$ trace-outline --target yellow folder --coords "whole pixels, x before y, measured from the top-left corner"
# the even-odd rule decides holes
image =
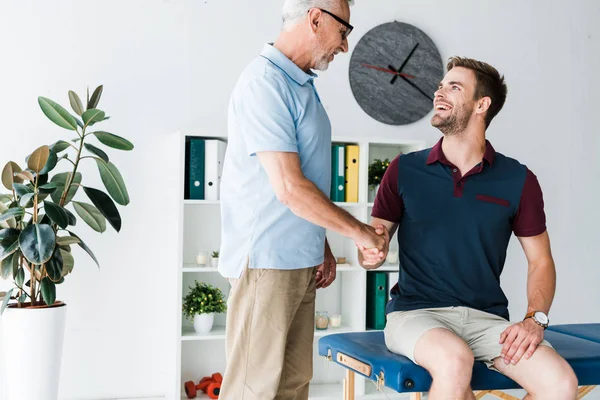
[[[359,164],[359,145],[346,145],[346,179],[345,202],[358,202],[358,186]]]

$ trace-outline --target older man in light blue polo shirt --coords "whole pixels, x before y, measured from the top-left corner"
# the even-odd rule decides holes
[[[348,50],[347,37],[351,30],[348,0],[286,0],[283,12],[284,27],[275,43],[265,45],[263,51],[243,72],[234,89],[229,106],[229,133],[221,189],[222,240],[219,264],[219,272],[232,283],[228,304],[226,331],[227,364],[220,397],[229,400],[252,399],[307,399],[312,370],[315,300],[316,288],[329,286],[335,278],[335,260],[325,238],[326,229],[338,232],[383,257],[386,244],[383,227],[377,230],[360,222],[329,200],[331,168],[331,124],[314,84],[316,76],[311,69],[325,70],[337,54]]]

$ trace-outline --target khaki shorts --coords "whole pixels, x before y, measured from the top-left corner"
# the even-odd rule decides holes
[[[496,315],[466,307],[445,307],[393,312],[387,315],[387,322],[384,332],[386,345],[390,351],[407,357],[416,363],[414,356],[414,349],[419,338],[427,331],[434,328],[442,328],[450,330],[465,341],[471,349],[476,361],[483,361],[489,368],[493,370],[493,360],[501,355],[502,346],[499,342],[501,333],[509,326],[515,324]],[[540,345],[552,347],[545,339]]]

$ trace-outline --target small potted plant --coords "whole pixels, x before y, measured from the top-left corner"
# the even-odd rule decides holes
[[[183,314],[189,320],[193,321],[194,329],[197,333],[207,333],[211,331],[213,326],[215,313],[222,313],[226,311],[226,304],[223,293],[219,288],[206,283],[200,283],[197,280],[192,288],[190,285],[190,291],[183,299]]]
[[[369,187],[372,192],[372,200],[376,196],[379,186],[386,171],[390,163],[389,159],[383,159],[385,160],[376,159],[369,165],[368,172],[368,183]]]
[[[217,251],[213,251],[211,255],[211,264],[213,267],[217,267],[218,265],[219,256],[219,252]]]

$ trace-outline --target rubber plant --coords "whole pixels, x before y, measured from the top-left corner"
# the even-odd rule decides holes
[[[101,233],[106,230],[106,222],[119,233],[121,226],[121,218],[115,203],[125,207],[130,201],[123,177],[101,146],[128,151],[134,147],[131,142],[117,135],[96,129],[96,124],[108,119],[104,111],[97,108],[104,86],[99,86],[90,97],[87,91],[85,108],[77,94],[72,91],[67,92],[71,106],[77,117],[55,102],[45,97],[38,97],[39,106],[48,119],[73,134],[66,140],[59,140],[51,145],[44,145],[36,149],[25,159],[26,168],[22,169],[16,162],[10,161],[4,166],[2,173],[2,184],[10,193],[0,195],[0,274],[2,278],[13,281],[14,286],[6,293],[0,307],[1,315],[11,299],[16,300],[16,307],[41,307],[54,305],[56,300],[56,286],[64,282],[66,276],[73,271],[74,259],[70,246],[78,245],[100,266],[93,252],[73,230],[77,222],[75,214],[94,230]],[[95,162],[106,191],[83,185],[82,176],[78,169],[84,161]],[[66,171],[54,173],[63,165],[68,167]],[[89,201],[81,200],[84,195]]]

